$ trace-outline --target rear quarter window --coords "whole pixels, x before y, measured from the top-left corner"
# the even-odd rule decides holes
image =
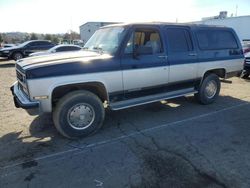
[[[173,52],[183,52],[192,51],[193,49],[193,45],[192,43],[190,34],[188,30],[184,28],[167,28],[166,33],[168,37],[168,42],[170,47],[170,51]]]
[[[198,30],[196,34],[197,36],[199,48],[203,50],[210,50],[229,49],[234,49],[238,48],[238,45],[234,36],[232,32],[227,30]]]

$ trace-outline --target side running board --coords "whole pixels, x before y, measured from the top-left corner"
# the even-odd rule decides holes
[[[132,99],[111,103],[109,105],[112,110],[118,110],[127,108],[141,105],[155,102],[167,99],[175,98],[187,95],[193,94],[199,92],[193,88],[185,88],[187,89],[183,89],[169,92],[146,96],[138,98]]]

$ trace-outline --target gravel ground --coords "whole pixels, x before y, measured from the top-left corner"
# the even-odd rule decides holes
[[[41,116],[29,116],[24,110],[15,108],[9,88],[16,79],[14,61],[0,60],[0,174],[0,187],[140,187],[246,187],[250,187],[250,140],[249,136],[250,130],[250,80],[244,80],[237,78],[231,79],[232,84],[223,83],[220,97],[214,104],[206,106],[197,104],[192,97],[184,97],[170,101],[166,104],[157,103],[114,112],[107,111],[106,118],[103,129],[95,135],[75,141],[66,139],[60,136],[55,129],[49,114]]]

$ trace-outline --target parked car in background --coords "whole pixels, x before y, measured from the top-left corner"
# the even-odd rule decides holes
[[[241,77],[246,78],[248,78],[250,74],[250,52],[249,52],[245,54],[245,61],[244,65],[243,76]]]
[[[78,51],[82,49],[80,46],[76,45],[70,45],[60,44],[62,45],[57,45],[53,47],[46,51],[32,53],[28,56],[33,56],[31,57],[35,56],[46,55],[59,52],[75,51]]]
[[[242,46],[244,54],[248,53],[249,51],[250,53],[250,41],[246,40],[248,41],[244,41],[242,42]]]
[[[9,59],[18,60],[23,58],[29,56],[29,54],[39,51],[47,50],[56,45],[51,42],[46,40],[32,40],[23,43],[17,46],[10,47],[6,48],[0,49],[0,57],[5,57]]]

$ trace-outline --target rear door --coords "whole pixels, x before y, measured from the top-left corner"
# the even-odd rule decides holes
[[[54,45],[51,43],[47,41],[39,41],[37,42],[36,43],[36,49],[42,51],[47,50],[53,47]]]
[[[169,83],[173,84],[174,83],[178,84],[179,83],[185,83],[187,82],[191,84],[197,79],[197,53],[194,47],[194,45],[192,33],[189,27],[179,26],[167,26],[164,28],[165,38],[165,43],[167,44],[168,52],[168,62],[170,66],[169,69]]]
[[[129,39],[126,44],[121,62],[123,77],[123,83],[125,95],[127,97],[135,97],[135,93],[140,96],[155,93],[162,87],[168,83],[168,64],[165,53],[164,49],[163,42],[160,31],[155,27],[135,27],[131,33]],[[135,51],[138,51],[135,56]],[[142,48],[143,50],[138,50]]]
[[[32,53],[40,51],[37,47],[37,43],[39,42],[33,42],[35,41],[31,42],[25,46],[25,52],[24,50],[25,55],[28,55]]]

